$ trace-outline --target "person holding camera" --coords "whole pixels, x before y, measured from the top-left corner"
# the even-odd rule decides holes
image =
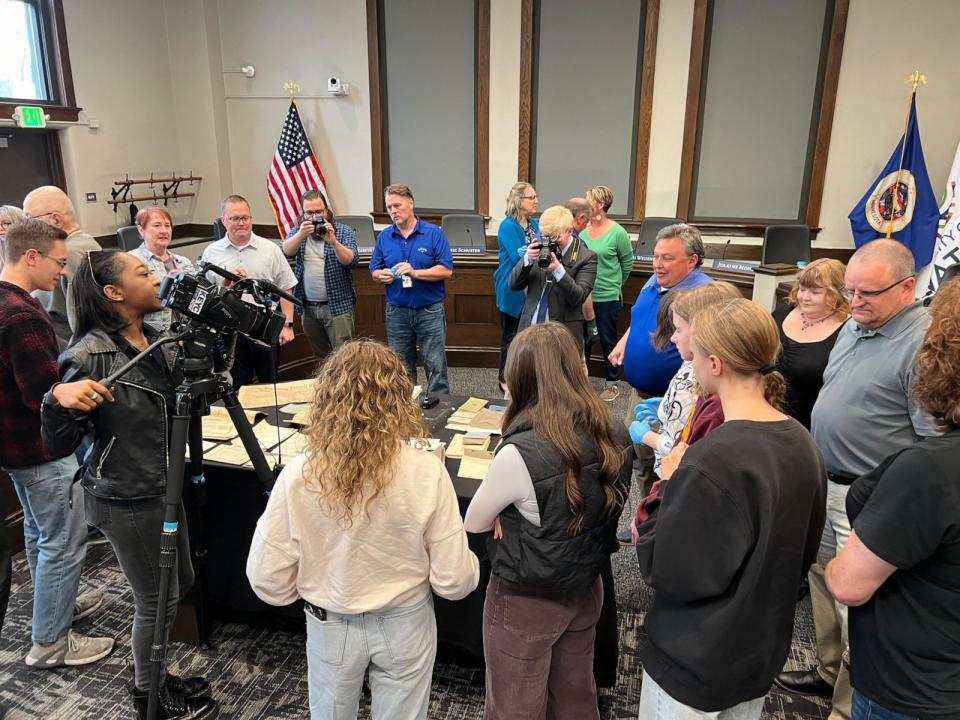
[[[551,321],[559,322],[569,329],[582,349],[584,334],[584,319],[582,305],[593,289],[596,275],[597,257],[579,238],[572,235],[573,217],[570,211],[562,206],[553,206],[544,211],[540,219],[541,241],[528,246],[527,252],[514,267],[509,278],[509,289],[527,291],[519,323],[520,330],[535,324]]]
[[[298,281],[293,293],[303,305],[294,309],[300,315],[303,329],[316,356],[321,359],[353,337],[354,331],[353,309],[356,301],[352,270],[358,263],[358,251],[354,229],[335,220],[334,214],[321,190],[311,189],[304,193],[301,199],[303,211],[301,225],[290,230],[281,246],[286,257],[295,257],[294,275]]]
[[[158,603],[166,607],[168,631],[172,625],[179,601],[192,585],[194,578],[183,505],[180,509],[176,561],[171,573],[169,597],[159,598],[160,550],[171,426],[177,381],[173,365],[174,346],[169,345],[152,352],[108,388],[98,382],[159,338],[154,327],[144,322],[146,316],[162,308],[157,293],[160,282],[141,260],[130,254],[113,250],[90,252],[81,262],[70,285],[76,311],[75,340],[59,358],[60,381],[42,398],[41,427],[44,446],[55,455],[72,453],[86,436],[93,440],[80,473],[87,522],[99,529],[112,545],[121,569],[133,590],[134,612],[131,640],[135,680],[129,691],[138,717],[146,718],[151,667],[151,653]],[[161,670],[158,719],[163,720],[204,718],[214,707],[209,684],[201,677],[177,677]]]
[[[248,201],[240,195],[230,195],[223,201],[221,219],[226,229],[226,236],[210,244],[203,252],[200,262],[208,262],[230,271],[241,277],[265,280],[290,293],[294,292],[297,281],[286,257],[278,244],[253,233],[253,219]],[[279,347],[265,347],[242,335],[237,337],[234,362],[230,372],[235,389],[252,383],[255,379],[263,383],[276,383],[279,358]],[[279,338],[279,345],[282,346],[294,340],[293,320],[294,303],[281,298],[278,306],[287,320]],[[207,273],[207,278],[228,288],[232,282],[212,273]]]

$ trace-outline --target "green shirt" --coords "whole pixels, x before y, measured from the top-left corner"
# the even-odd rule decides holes
[[[633,268],[633,253],[628,232],[615,221],[609,230],[593,240],[589,237],[585,228],[579,236],[598,257],[597,275],[593,291],[593,301],[613,301],[621,299],[622,289]]]

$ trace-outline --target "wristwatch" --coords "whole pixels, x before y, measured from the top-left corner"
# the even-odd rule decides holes
[[[292,321],[286,321],[285,323],[285,327],[288,328],[293,328],[294,324]]]

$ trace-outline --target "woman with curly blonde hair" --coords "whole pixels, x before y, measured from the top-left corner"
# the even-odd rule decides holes
[[[246,570],[256,594],[270,604],[285,605],[303,598],[307,620],[307,650],[311,719],[356,719],[364,676],[369,671],[373,717],[426,718],[437,637],[431,590],[445,599],[461,599],[475,588],[479,579],[478,559],[469,550],[453,486],[443,463],[434,455],[410,444],[427,436],[404,363],[392,349],[371,339],[348,342],[328,357],[318,370],[307,435],[307,450],[287,465],[275,484],[264,515],[259,519]]]
[[[848,605],[853,720],[883,717],[960,718],[960,676],[956,673],[960,651],[960,483],[960,287],[960,279],[941,286],[930,307],[931,321],[914,363],[912,394],[917,406],[931,415],[944,434],[925,438],[885,459],[878,467],[854,481],[845,501],[852,528],[849,540],[826,568],[826,584],[837,601]]]

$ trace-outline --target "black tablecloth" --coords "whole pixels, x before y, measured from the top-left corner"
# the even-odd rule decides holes
[[[302,618],[301,602],[280,608],[266,604],[255,595],[248,582],[245,570],[250,544],[257,521],[265,509],[268,497],[265,487],[257,478],[252,469],[205,461],[204,507],[201,518],[198,514],[199,489],[190,483],[185,483],[184,494],[192,545],[205,548],[205,558],[193,594],[194,602],[202,593],[202,600],[215,616],[231,617],[257,615]],[[455,646],[482,660],[483,654],[482,623],[484,598],[490,574],[490,565],[486,550],[486,535],[468,534],[469,547],[480,559],[480,581],[476,590],[460,601],[449,601],[435,596],[439,643]],[[598,631],[598,682],[610,687],[615,681],[617,642],[615,605],[613,601],[612,574],[608,567],[603,574],[606,599]],[[431,436],[449,443],[454,433],[445,428],[448,418],[468,398],[456,396],[439,396],[440,402],[436,407],[423,411]],[[457,477],[460,460],[447,458],[446,466],[456,490],[462,517],[481,481]],[[272,424],[287,425],[292,416],[270,409],[263,409]],[[201,639],[209,632],[209,627],[200,630]],[[612,683],[604,682],[604,676],[613,677]],[[491,400],[490,405],[503,401]]]

